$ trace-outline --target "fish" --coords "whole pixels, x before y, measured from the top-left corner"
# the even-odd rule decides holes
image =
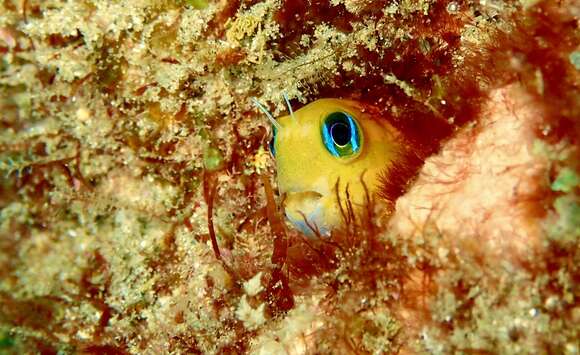
[[[389,182],[390,174],[401,170],[411,149],[403,134],[381,116],[380,111],[371,106],[354,100],[331,98],[317,99],[294,112],[286,95],[284,95],[290,114],[275,119],[264,106],[255,99],[255,104],[266,114],[273,127],[273,134],[269,146],[276,163],[276,177],[286,219],[297,229],[308,236],[320,235],[327,236],[335,229],[343,225],[346,213],[351,210],[353,216],[361,216],[366,210],[372,198],[391,198],[384,193]]]

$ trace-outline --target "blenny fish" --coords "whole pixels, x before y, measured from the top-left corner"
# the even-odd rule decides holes
[[[402,134],[378,113],[373,107],[352,100],[342,99],[319,99],[293,112],[287,97],[284,95],[289,111],[288,115],[275,119],[264,106],[256,100],[253,101],[268,117],[273,126],[273,134],[270,144],[270,150],[276,161],[278,187],[286,217],[291,224],[305,234],[311,236],[315,234],[326,235],[343,223],[344,213],[347,209],[347,201],[355,215],[360,215],[368,204],[369,197],[381,197],[391,200],[399,196],[389,196],[388,191],[392,175],[403,170],[411,148]],[[393,180],[401,180],[396,175]]]

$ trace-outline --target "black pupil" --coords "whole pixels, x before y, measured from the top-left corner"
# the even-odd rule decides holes
[[[351,134],[349,126],[343,122],[337,122],[332,125],[330,130],[331,136],[335,144],[339,146],[345,146],[350,142],[351,138]]]

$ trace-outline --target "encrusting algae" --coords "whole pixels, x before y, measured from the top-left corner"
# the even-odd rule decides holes
[[[575,354],[579,353],[580,215],[579,182],[580,92],[578,6],[572,1],[468,1],[268,0],[264,1],[186,0],[81,0],[5,0],[0,7],[0,353],[72,353],[103,354],[180,353],[333,354],[430,353]],[[376,194],[354,213],[345,213],[323,236],[306,236],[285,221],[283,193],[277,184],[275,162],[267,152],[273,129],[251,98],[263,103],[275,118],[290,115],[282,95],[286,94],[295,113],[320,99],[350,100],[375,113],[382,124],[400,133],[413,155],[411,163],[392,166]],[[354,201],[345,195],[338,201],[352,211]]]

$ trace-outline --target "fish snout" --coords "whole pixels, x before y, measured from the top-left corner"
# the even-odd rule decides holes
[[[316,235],[316,231],[323,236],[329,236],[331,230],[335,227],[337,222],[336,214],[333,210],[332,196],[327,196],[315,191],[303,191],[301,192],[289,192],[285,193],[283,203],[286,217],[291,224],[296,228],[306,235],[312,237]]]

